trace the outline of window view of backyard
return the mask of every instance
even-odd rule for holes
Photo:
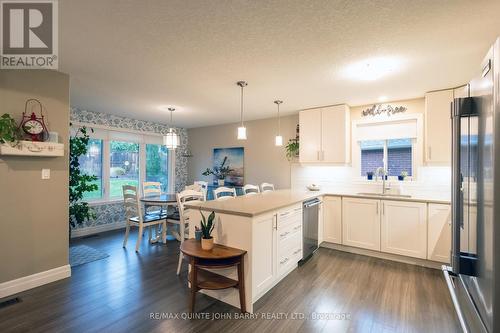
[[[109,186],[110,190],[109,197],[111,198],[122,197],[122,186],[127,185],[138,186],[139,180],[139,143],[111,141],[110,144],[110,170],[109,174],[110,180]]]
[[[168,151],[166,147],[162,145],[156,144],[146,144],[146,181],[160,182],[162,186],[161,187],[163,192],[166,192],[168,187],[167,159],[167,155]]]
[[[89,139],[87,154],[79,157],[80,167],[82,173],[95,176],[99,179],[93,182],[99,187],[96,191],[88,192],[84,193],[83,199],[85,200],[102,198],[102,180],[103,182],[102,175],[103,141],[98,139]]]

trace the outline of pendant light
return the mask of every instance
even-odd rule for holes
[[[280,133],[280,104],[281,104],[284,102],[280,100],[276,100],[273,102],[277,105],[278,115],[278,130],[277,134],[275,138],[275,145],[278,146],[282,146],[283,144],[283,138]]]
[[[239,128],[238,126],[237,135],[237,139],[240,140],[247,140],[246,127],[244,127],[243,118],[243,88],[247,86],[247,82],[243,81],[238,81],[237,84],[241,89],[241,95],[240,114],[240,120],[241,122]]]
[[[170,150],[174,150],[178,147],[179,141],[178,135],[175,132],[173,127],[172,115],[175,110],[175,108],[169,107],[168,109],[170,112],[170,126],[168,133],[164,136],[163,137],[163,144]]]

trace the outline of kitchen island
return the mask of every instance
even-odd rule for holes
[[[302,259],[302,202],[322,195],[317,192],[280,190],[247,196],[241,196],[226,200],[186,204],[191,209],[189,219],[194,222],[189,225],[190,237],[194,237],[194,227],[199,224],[201,218],[199,209],[207,216],[211,211],[216,212],[215,226],[213,234],[214,242],[248,251],[244,261],[245,267],[245,289],[247,297],[246,303],[247,311],[253,312],[253,304],[282,279],[297,267],[297,263]],[[214,291],[205,290],[204,293],[239,308],[239,296],[237,291],[233,289]],[[217,272],[232,278],[236,278],[236,270],[232,269]]]

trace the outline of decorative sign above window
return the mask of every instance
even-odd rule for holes
[[[386,113],[388,117],[389,116],[399,113],[404,113],[407,109],[406,107],[402,106],[392,107],[394,106],[387,104],[388,105],[377,104],[379,105],[374,105],[362,111],[362,115],[363,117],[370,116],[375,116]]]

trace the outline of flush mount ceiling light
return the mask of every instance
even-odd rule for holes
[[[388,76],[392,74],[400,69],[402,65],[401,59],[394,57],[379,57],[375,58],[372,58],[357,62],[349,65],[343,69],[342,74],[345,78],[354,80],[367,81],[373,81]]]
[[[173,127],[173,120],[172,122],[173,115],[173,111],[175,111],[175,108],[169,107],[168,110],[170,113],[170,127],[168,133],[164,136],[163,137],[163,144],[170,150],[174,150],[178,147],[179,141],[179,140],[178,136]]]
[[[387,96],[379,96],[378,99],[379,102],[383,102],[387,101],[388,97],[387,99]]]
[[[244,127],[243,118],[243,89],[248,85],[247,82],[243,81],[239,81],[236,83],[241,89],[241,94],[240,113],[240,120],[241,122],[239,128],[238,126],[237,135],[237,139],[240,140],[247,140],[246,127]]]
[[[273,102],[277,105],[278,119],[278,130],[277,134],[275,138],[275,145],[278,146],[282,146],[283,144],[283,138],[280,133],[280,104],[281,104],[284,102],[280,100],[276,100]]]

